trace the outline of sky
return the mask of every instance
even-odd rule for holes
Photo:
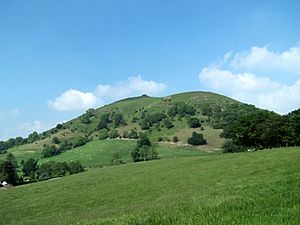
[[[300,5],[297,0],[271,1],[222,1],[204,0],[200,1],[158,0],[23,0],[17,1],[0,0],[0,140],[5,140],[10,137],[25,136],[34,131],[41,132],[81,114],[88,108],[96,108],[122,98],[144,94],[155,96],[163,96],[186,91],[212,91],[266,109],[285,114],[300,107]]]

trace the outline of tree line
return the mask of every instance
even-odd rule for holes
[[[299,109],[282,116],[270,111],[264,110],[259,110],[239,117],[234,120],[230,121],[223,129],[222,137],[229,139],[223,146],[224,152],[234,152],[245,151],[249,149],[253,149],[257,150],[260,149],[277,147],[286,146],[300,146],[300,109]]]
[[[72,162],[66,163],[68,162],[61,162],[51,161],[39,164],[37,159],[31,158],[27,159],[26,161],[22,160],[20,166],[14,156],[9,152],[4,160],[0,161],[0,182],[6,181],[8,183],[15,185],[22,184],[27,182],[31,182],[44,180],[73,174],[83,172],[84,168],[79,161]]]

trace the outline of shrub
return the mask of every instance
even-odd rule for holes
[[[196,128],[201,127],[201,124],[198,118],[194,117],[190,117],[187,122],[190,128]]]
[[[68,165],[70,175],[71,174],[79,173],[84,171],[84,168],[79,161],[74,161],[76,162],[70,162]]]
[[[125,138],[129,138],[129,134],[128,131],[125,130],[123,133],[122,137]]]
[[[178,142],[179,140],[180,139],[176,136],[173,137],[173,142]]]
[[[51,157],[57,155],[58,155],[62,152],[60,150],[55,147],[55,145],[46,145],[42,152],[42,158],[46,158]]]
[[[78,136],[76,137],[75,138],[73,142],[73,146],[74,148],[77,147],[84,145],[88,142],[88,139],[85,137]]]
[[[101,129],[99,132],[99,138],[100,140],[104,140],[108,138],[108,129],[104,128],[105,129]]]
[[[138,133],[135,127],[134,130],[133,128],[129,134],[129,138],[136,139],[140,138],[139,137]]]
[[[165,118],[163,122],[165,127],[165,128],[169,129],[175,126],[173,124],[167,117],[166,120]]]
[[[115,129],[112,130],[108,132],[108,136],[111,140],[112,139],[119,137],[118,131]]]
[[[55,144],[59,144],[60,142],[59,138],[57,137],[53,137],[52,139],[52,143]]]
[[[207,144],[207,141],[203,138],[203,134],[195,132],[193,132],[192,135],[192,137],[189,137],[187,141],[189,143],[187,144],[196,145],[203,145]]]
[[[227,140],[222,146],[223,153],[227,153],[242,152],[247,151],[247,148],[243,146],[234,144],[232,140]]]

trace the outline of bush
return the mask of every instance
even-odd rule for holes
[[[73,144],[74,149],[76,147],[78,147],[84,145],[88,142],[88,139],[85,137],[78,136],[74,139]]]
[[[68,165],[69,170],[69,174],[74,174],[79,173],[84,171],[84,168],[79,161],[74,161],[76,162],[70,162]]]
[[[142,134],[141,133],[140,140],[137,141],[137,146],[140,147],[147,146],[151,146],[151,143],[148,137],[146,136],[148,135]]]
[[[129,134],[128,131],[125,130],[123,133],[122,137],[125,138],[129,138]]]
[[[180,139],[176,136],[173,137],[173,142],[178,142],[179,140]]]
[[[203,138],[203,134],[195,132],[193,132],[192,135],[192,137],[189,137],[187,141],[189,143],[187,144],[196,145],[203,145],[207,144],[207,141]]]
[[[130,153],[132,157],[133,162],[145,161],[150,160],[156,159],[158,158],[158,154],[154,147],[152,145],[149,139],[145,134],[141,134],[140,136],[140,140],[137,141],[137,144]]]
[[[46,158],[51,157],[57,155],[58,155],[62,152],[60,150],[55,147],[55,145],[46,145],[42,152],[42,158]]]
[[[59,138],[57,137],[53,137],[52,139],[52,143],[55,144],[59,144],[60,142]]]
[[[135,129],[136,128],[132,129],[129,135],[129,138],[134,139],[138,139],[139,137],[137,130]]]
[[[61,151],[69,150],[72,149],[73,145],[72,147],[72,143],[67,140],[62,140],[64,141],[61,141],[59,148]]]
[[[190,117],[187,122],[190,128],[196,128],[201,127],[201,124],[198,118],[194,117]]]
[[[175,126],[173,124],[167,117],[166,120],[165,118],[163,122],[165,127],[165,128],[169,129]]]
[[[56,129],[60,129],[64,127],[63,126],[62,124],[57,124],[56,127]]]
[[[101,129],[99,132],[99,138],[100,140],[104,140],[108,138],[108,129],[104,128],[105,129]]]
[[[242,152],[247,151],[247,148],[243,146],[234,144],[232,140],[227,140],[223,145],[222,147],[223,153],[227,153]]]
[[[119,137],[118,131],[114,129],[110,131],[109,130],[108,136],[111,140],[112,139]]]

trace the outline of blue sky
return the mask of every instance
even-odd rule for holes
[[[285,113],[300,107],[300,23],[300,4],[296,1],[173,1],[154,0],[124,1],[44,0],[16,1],[2,0],[0,10],[0,76],[1,80],[0,109],[0,140],[20,135],[25,136],[34,130],[41,132],[60,122],[70,119],[84,112],[86,108],[99,106],[121,98],[145,93],[155,96],[162,96],[178,92],[197,90],[206,90],[224,94],[249,103],[281,113]]]

